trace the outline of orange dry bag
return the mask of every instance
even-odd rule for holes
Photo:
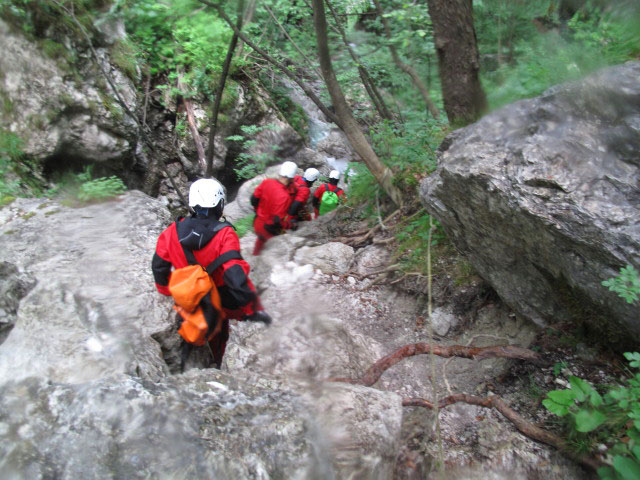
[[[229,251],[218,257],[205,268],[198,263],[192,251],[186,248],[181,244],[187,260],[190,265],[173,271],[170,276],[168,288],[175,302],[174,308],[182,319],[178,332],[187,343],[197,346],[201,346],[216,336],[221,330],[225,315],[222,307],[219,293],[211,277],[214,271],[225,262],[232,259],[243,259],[238,251]],[[220,222],[214,229],[215,234],[230,223],[226,222]],[[176,222],[176,233],[178,228],[179,222]]]

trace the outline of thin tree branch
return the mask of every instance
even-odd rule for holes
[[[215,148],[215,138],[220,105],[232,59],[238,42],[238,34],[234,31],[230,42],[222,69],[221,76],[215,94],[214,104],[212,108],[212,114],[210,123],[209,142],[206,160],[206,165],[204,173],[206,178],[212,176],[213,164],[213,160]],[[237,18],[236,22],[238,30],[242,29],[244,4],[244,0],[239,0]]]
[[[202,144],[202,140],[196,122],[192,104],[190,99],[186,96],[187,92],[187,87],[182,81],[182,72],[179,71],[177,85],[182,94],[182,100],[184,105],[187,118],[187,122],[195,145],[201,172],[205,172],[207,168],[204,149]]]
[[[314,71],[319,78],[323,78],[321,72],[316,68],[311,60],[307,56],[298,46],[290,36],[286,30],[278,20],[273,13],[269,6],[265,4],[262,5],[268,13],[276,24],[296,50],[302,57],[306,62]]]
[[[342,128],[341,124],[337,117],[329,110],[319,98],[298,76],[293,74],[287,67],[260,48],[254,43],[240,30],[231,21],[224,11],[221,5],[209,2],[208,0],[197,0],[212,8],[216,9],[219,15],[247,45],[269,62],[275,66],[284,74],[297,84],[316,105],[320,109],[327,119],[334,123]]]
[[[326,3],[334,19],[336,26],[334,29],[341,37],[350,55],[357,67],[361,80],[375,107],[380,115],[384,119],[393,120],[393,116],[388,109],[384,101],[378,91],[373,81],[358,56],[349,43],[344,29],[333,6],[329,0],[325,0]]]
[[[479,360],[490,358],[507,358],[524,360],[539,366],[546,366],[548,362],[544,361],[537,353],[531,350],[514,346],[469,347],[460,345],[443,346],[437,345],[431,346],[427,343],[417,343],[404,346],[379,360],[374,364],[359,378],[354,379],[344,378],[335,378],[330,380],[369,386],[373,386],[385,371],[406,358],[418,355],[433,353],[435,355],[446,358],[457,357]]]
[[[401,60],[395,45],[391,42],[393,41],[390,28],[379,0],[373,0],[383,25],[388,42],[388,47],[393,60],[397,67],[407,74],[411,79],[414,85],[419,91],[423,98],[431,114],[435,119],[439,119],[440,113],[430,96],[428,91],[415,69]]]

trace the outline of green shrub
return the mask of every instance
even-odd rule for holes
[[[114,197],[125,192],[126,191],[126,187],[122,181],[117,176],[111,176],[109,177],[102,177],[92,180],[87,181],[81,184],[77,196],[77,198],[82,201],[102,200]]]
[[[240,153],[236,159],[236,165],[234,169],[236,176],[239,180],[252,178],[264,172],[266,168],[270,163],[274,163],[276,159],[275,155],[279,147],[275,145],[271,145],[271,152],[256,154],[250,154],[245,151]],[[256,144],[256,140],[250,138],[265,130],[273,129],[272,125],[261,126],[245,125],[240,127],[242,134],[229,136],[225,140],[236,142],[240,144],[242,150],[246,150]]]
[[[587,382],[579,377],[570,376],[570,389],[550,391],[542,404],[552,413],[567,420],[565,425],[570,444],[581,448],[583,453],[588,453],[596,443],[604,443],[610,446],[606,460],[610,465],[597,470],[602,479],[640,479],[640,371],[640,353],[627,352],[623,355],[629,362],[629,366],[636,371],[620,385],[611,387],[603,395]]]
[[[22,149],[23,142],[21,138],[10,132],[0,129],[0,203],[5,204],[20,196],[38,195],[42,193],[43,187],[39,176],[35,174],[38,168],[34,162],[26,157]]]
[[[610,291],[617,293],[619,297],[623,298],[626,302],[631,304],[640,300],[640,276],[637,270],[632,265],[628,265],[620,270],[620,275],[601,282],[603,286],[608,287]]]
[[[118,40],[111,48],[111,60],[128,78],[136,83],[138,75],[136,57],[137,59],[137,52],[134,46],[130,41],[124,40]]]

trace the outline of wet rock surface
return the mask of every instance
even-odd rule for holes
[[[619,269],[628,264],[640,268],[640,217],[638,189],[640,175],[638,118],[640,114],[640,62],[630,62],[598,72],[581,81],[552,88],[539,97],[514,103],[488,115],[475,124],[452,133],[441,146],[439,167],[436,173],[422,182],[421,195],[427,207],[442,223],[448,236],[467,257],[481,276],[488,281],[508,304],[523,315],[540,324],[578,318],[573,304],[589,305],[584,308],[597,313],[591,327],[615,337],[640,339],[638,307],[625,302],[600,284],[603,280],[617,275]]]
[[[169,300],[155,292],[149,266],[158,233],[172,220],[161,202],[134,191],[114,201],[72,209],[50,201],[22,198],[0,210],[1,262],[11,272],[36,284],[24,296],[14,295],[15,288],[7,288],[6,300],[18,301],[15,325],[0,348],[0,433],[1,477],[102,478],[106,476],[136,478],[189,476],[215,478],[389,478],[393,469],[402,419],[402,407],[398,394],[346,384],[311,382],[309,376],[296,374],[302,362],[278,356],[277,345],[260,351],[244,347],[245,356],[260,360],[248,369],[238,342],[231,341],[224,371],[192,367],[183,374],[171,375],[158,341],[178,345]],[[366,344],[340,333],[346,352],[329,363],[332,351],[326,349],[315,361],[322,379],[332,372],[352,373],[351,358],[363,357],[357,369],[370,361]],[[234,323],[233,338],[249,334],[277,341],[279,324],[278,311],[274,309],[275,327],[266,331],[262,325]],[[310,321],[296,326],[300,342],[321,339],[322,324]],[[336,328],[335,319],[325,331]]]

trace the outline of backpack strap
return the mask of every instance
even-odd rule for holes
[[[222,265],[228,261],[234,259],[238,259],[242,260],[243,258],[240,252],[236,250],[229,250],[218,257],[206,267],[206,270],[209,275],[212,275],[215,270]]]
[[[227,261],[233,259],[243,259],[239,251],[235,250],[230,250],[217,258],[206,267],[207,272],[211,275],[218,267]],[[199,264],[195,257],[192,250],[187,249],[183,244],[179,242],[182,248],[189,265],[195,265]],[[214,236],[223,229],[229,227],[236,228],[229,222],[226,221],[217,223],[213,228]],[[175,223],[176,225],[176,232],[178,232],[178,225],[183,218],[179,216]]]

